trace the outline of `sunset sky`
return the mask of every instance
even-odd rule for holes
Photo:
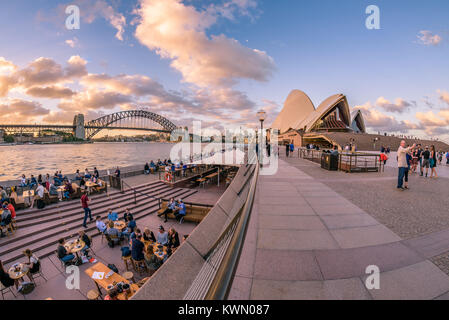
[[[119,110],[144,108],[163,115],[180,125],[189,125],[193,119],[204,120],[203,126],[240,125],[256,126],[256,112],[263,107],[269,114],[268,122],[273,121],[291,90],[298,89],[307,93],[316,106],[327,97],[337,92],[345,94],[351,107],[363,110],[369,130],[432,137],[449,141],[449,0],[418,1],[414,0],[375,1],[353,0],[228,0],[212,1],[190,0],[85,0],[63,1],[39,0],[1,1],[0,8],[0,123],[71,123],[75,113],[85,113],[87,120]],[[367,30],[365,8],[372,3],[380,8],[380,30]],[[65,26],[67,5],[80,7],[80,30],[68,30]]]

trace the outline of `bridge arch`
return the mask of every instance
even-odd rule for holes
[[[126,110],[103,116],[97,119],[89,121],[85,124],[86,134],[86,138],[90,139],[100,132],[102,130],[107,128],[114,123],[124,119],[133,118],[144,118],[149,119],[159,124],[164,129],[160,130],[154,130],[157,131],[170,133],[178,127],[176,125],[166,118],[162,116],[149,111],[141,110]]]

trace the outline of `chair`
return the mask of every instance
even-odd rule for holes
[[[40,262],[38,271],[32,274],[30,273],[28,273],[31,278],[36,285],[35,280],[36,278],[41,277],[46,281],[47,281],[46,277],[44,276],[42,270],[42,266]]]
[[[132,283],[136,283],[134,276],[135,275],[131,272],[128,271],[124,273],[123,272],[122,277],[128,281],[132,281]]]
[[[16,229],[17,231],[17,226],[16,219],[15,218],[11,220],[11,224],[15,231]]]
[[[142,270],[145,270],[143,271],[148,272],[148,268],[146,263],[144,259],[142,260],[136,260],[132,259],[134,265],[134,269],[141,274],[142,274]]]
[[[122,259],[125,265],[126,270],[129,271],[128,264],[129,263],[130,263],[132,267],[133,265],[133,264],[131,256],[125,257],[122,256]]]
[[[97,292],[99,291],[94,290],[90,290],[87,295],[88,300],[99,300],[100,296],[101,295]]]
[[[89,248],[94,255],[96,255],[95,251],[93,249],[93,240],[91,236],[89,235],[87,235],[90,241],[90,246]]]
[[[12,288],[12,286],[8,287],[3,286],[3,285],[0,281],[0,290],[2,295],[2,299],[5,300],[4,295],[4,294],[8,292],[8,291],[11,292],[14,297],[16,297],[16,296],[13,291]]]
[[[10,199],[10,201],[13,206],[16,210],[23,209],[27,208],[26,207],[24,200],[20,200],[16,192],[11,192]]]

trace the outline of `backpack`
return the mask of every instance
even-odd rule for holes
[[[42,209],[45,208],[45,204],[43,200],[42,199],[38,199],[37,202],[37,207],[38,209]]]
[[[23,282],[21,286],[20,286],[18,290],[21,294],[25,295],[30,293],[34,290],[35,286],[34,283],[30,282]]]

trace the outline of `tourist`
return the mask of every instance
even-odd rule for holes
[[[136,222],[133,218],[132,216],[128,216],[127,219],[127,226],[128,228],[130,233],[134,232],[134,230],[136,227]]]
[[[107,295],[105,296],[104,300],[118,300],[118,294],[119,294],[118,290],[115,286],[113,287],[107,291]]]
[[[88,169],[86,167],[84,174],[84,178],[88,180],[89,179],[93,176],[90,174]]]
[[[120,178],[121,173],[119,167],[117,167],[115,171],[115,177]]]
[[[9,198],[7,193],[4,189],[3,186],[0,186],[0,197],[1,201],[0,203],[2,203],[6,201],[9,201]]]
[[[168,236],[169,247],[173,248],[177,248],[180,245],[178,232],[173,228],[173,227],[169,229]]]
[[[292,141],[290,144],[290,153],[293,154],[294,150],[294,145]]]
[[[179,198],[177,206],[177,210],[174,212],[176,220],[178,220],[180,224],[182,223],[186,214],[186,207],[182,200],[180,199]]]
[[[26,249],[23,253],[28,260],[27,262],[24,262],[24,266],[25,265],[29,268],[28,275],[29,279],[33,282],[33,280],[32,275],[38,273],[40,270],[40,261],[37,256],[33,254],[33,253],[30,249]]]
[[[286,157],[289,157],[290,146],[287,142],[287,144],[285,144],[286,150],[285,148],[286,152]]]
[[[430,157],[429,162],[431,170],[431,174],[430,178],[438,178],[436,170],[437,164],[437,157],[435,147],[434,145],[431,145],[430,152]]]
[[[167,207],[163,212],[158,214],[158,217],[161,217],[163,214],[165,218],[164,222],[165,224],[168,220],[168,216],[166,216],[170,213],[174,213],[174,212],[176,209],[176,201],[175,203],[174,198],[171,198],[169,203]]]
[[[156,242],[156,239],[154,233],[147,228],[144,229],[143,237],[145,241],[151,241]]]
[[[6,206],[7,210],[9,210],[11,214],[11,219],[15,219],[16,217],[16,212],[14,207],[10,202],[6,201],[4,201],[3,204],[3,206]]]
[[[27,186],[27,182],[26,177],[23,173],[21,177],[20,187],[22,187],[22,188]]]
[[[5,235],[3,233],[3,227],[8,227],[12,221],[11,212],[9,211],[7,206],[3,204],[2,206],[2,210],[0,222],[0,237],[5,237]]]
[[[45,176],[44,180],[46,189],[49,191],[50,189],[51,179],[49,174],[47,173]]]
[[[406,154],[408,153],[416,147],[416,144],[413,144],[413,146],[408,148],[406,148],[406,144],[405,140],[402,140],[399,147],[397,152],[398,160],[398,180],[397,189],[404,190],[403,184],[406,171],[408,167]]]
[[[150,174],[150,167],[148,163],[149,162],[147,162],[144,167],[144,173],[146,174]]]
[[[42,176],[40,173],[38,176],[37,182],[38,184],[42,184],[43,182]]]
[[[417,151],[418,161],[420,168],[420,175],[423,176],[422,158],[422,156],[423,150],[421,144],[418,144],[417,147]]]
[[[108,211],[108,216],[107,216],[109,221],[116,221],[118,220],[118,216],[117,212],[113,212],[112,209],[109,208]]]
[[[449,165],[449,150],[446,154],[446,165]]]
[[[97,167],[94,167],[94,176],[98,181],[99,177],[99,170],[98,172]]]
[[[158,170],[158,169],[154,162],[152,161],[154,160],[151,160],[150,165],[150,167],[153,173],[154,172]]]
[[[83,231],[81,229],[78,233],[79,237],[78,236],[78,240],[84,242],[85,246],[81,249],[81,253],[82,252],[84,256],[87,256],[88,249],[91,247],[91,242],[89,236]]]
[[[112,238],[116,238],[114,240],[115,242],[119,242],[121,237],[121,234],[119,230],[115,228],[114,222],[113,221],[109,221],[108,226],[109,228],[106,230],[105,235],[107,235],[110,239],[107,240],[112,240]]]
[[[49,186],[49,194],[54,196],[54,195],[58,196],[59,194],[58,195],[58,190],[56,186],[52,183],[50,183]]]
[[[35,177],[33,176],[35,175],[31,175],[30,182],[29,186],[31,190],[34,186],[37,186],[37,181]]]
[[[410,171],[415,174],[418,166],[419,158],[419,145],[418,148],[415,149],[412,154],[411,167],[412,170]]]
[[[421,176],[423,176],[423,168],[425,168],[425,175],[426,179],[428,176],[428,172],[430,165],[430,153],[429,148],[430,147],[426,146],[424,151],[422,153],[422,159],[423,157],[422,163],[422,167]]]
[[[143,242],[140,240],[142,240],[142,236],[141,235],[137,235],[136,238],[132,239],[131,254],[133,260],[136,261],[140,261],[144,260],[144,250],[145,246]]]
[[[147,248],[147,250],[145,253],[145,260],[149,269],[150,273],[151,276],[162,264],[161,260],[154,254],[154,251],[153,246],[149,245]]]
[[[99,214],[96,218],[96,226],[98,230],[102,233],[105,233],[106,229],[107,231],[107,226],[105,224],[101,219],[101,217]]]
[[[133,216],[130,211],[128,207],[125,210],[125,212],[123,218],[125,222],[128,221],[128,217],[132,218],[130,219],[133,220]]]
[[[72,261],[75,257],[73,254],[69,254],[66,249],[64,245],[65,244],[65,240],[66,239],[62,238],[58,240],[58,244],[59,243],[57,250],[57,254],[60,260],[64,262],[65,263]]]
[[[80,172],[79,169],[77,169],[75,175],[75,180],[77,181],[82,180],[82,177]]]
[[[9,273],[5,271],[2,261],[0,259],[0,281],[2,285],[6,288],[8,288],[12,286],[13,285],[15,285],[16,289],[18,288],[18,282],[17,280],[13,280],[9,275]]]
[[[64,198],[68,200],[70,199],[70,197],[74,192],[73,188],[70,182],[71,181],[65,180],[64,186],[64,190],[63,197]]]
[[[160,226],[159,228],[159,232],[157,236],[157,242],[163,245],[167,245],[168,243],[168,234],[165,230],[163,226]]]
[[[45,189],[43,185],[41,184],[39,184],[35,191],[35,195],[31,204],[30,208],[33,208],[35,201],[43,200],[44,199],[44,195]],[[38,207],[39,209],[39,206]]]
[[[413,158],[410,154],[411,153],[407,153],[406,155],[407,167],[404,174],[404,187],[405,189],[409,189],[408,186],[408,182],[409,174]],[[407,147],[409,147],[408,145]]]

